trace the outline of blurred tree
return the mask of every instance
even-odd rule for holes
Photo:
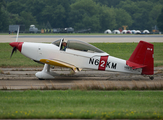
[[[132,25],[133,21],[130,15],[123,9],[115,9],[115,12],[116,16],[115,14],[116,18],[116,24],[117,22],[116,28],[119,29],[117,28],[122,28],[122,26],[127,25],[128,27],[128,28]]]
[[[115,29],[117,25],[116,20],[116,18],[115,20],[116,16],[115,11],[113,7],[111,8],[106,7],[108,6],[102,6],[102,8],[101,8],[99,16],[101,17],[99,17],[100,19],[100,24],[101,28],[100,31],[105,31],[106,29],[110,29],[111,30]]]
[[[124,0],[93,0],[97,3],[101,3],[99,4],[104,5],[110,7],[115,7],[122,1],[126,1]]]
[[[20,24],[24,24],[26,29],[30,29],[29,28],[31,24],[37,25],[37,20],[36,22],[35,16],[34,18],[30,12],[28,12],[22,11],[20,14],[21,20],[19,24],[22,23]]]
[[[159,30],[163,32],[163,7],[161,13],[159,16],[157,20],[157,23]]]
[[[56,28],[57,27],[69,27],[67,21],[68,16],[70,9],[69,0],[49,0],[45,3],[46,5],[43,9],[41,13],[42,17],[41,19],[42,23],[46,23],[48,20],[51,25],[52,26]]]
[[[42,18],[40,18],[42,22],[43,23],[47,23],[48,20],[50,24],[51,23],[55,20],[53,18],[54,8],[52,6],[46,5],[44,9],[41,14],[42,16]]]
[[[153,8],[153,3],[151,1],[145,2],[147,1],[139,1],[127,0],[125,1],[121,1],[119,5],[116,6],[119,7],[127,11],[133,20],[133,24],[129,27],[132,29],[137,29],[142,30],[147,29],[151,30],[152,26],[148,21],[150,20],[149,15],[149,11],[150,13],[152,6]]]
[[[4,0],[0,0],[0,30],[1,32],[5,32],[8,31],[9,23],[9,14],[8,16],[9,12],[8,14],[6,7],[6,4]]]
[[[28,12],[32,14],[32,16],[35,16],[37,23],[41,25],[43,23],[43,19],[44,19],[42,15],[42,11],[44,10],[47,3],[47,1],[45,0],[27,0],[25,1],[23,0],[26,7],[25,7],[24,11]],[[46,21],[45,22],[46,24]]]
[[[70,25],[74,26],[74,28],[78,30],[81,29],[91,28],[92,31],[99,31],[101,28],[99,19],[100,13],[100,9],[99,11],[100,6],[101,5],[97,4],[92,0],[78,0],[78,1],[71,5],[71,11],[69,15],[69,21],[68,19],[69,23],[71,20],[72,24]]]
[[[51,29],[52,28],[50,23],[48,22],[50,21],[47,21],[46,28]]]
[[[8,13],[9,12],[13,14],[19,14],[19,16],[21,12],[25,10],[25,5],[23,4],[23,0],[15,0],[17,1],[14,0],[13,1],[8,3],[7,6]]]
[[[163,0],[25,0],[0,0],[0,30],[7,30],[9,24],[25,24],[28,29],[29,24],[38,24],[40,30],[43,26],[45,27],[48,21],[52,28],[57,28],[72,27],[76,30],[86,28],[90,28],[94,32],[102,32],[107,29],[117,29],[125,24],[129,26],[130,29],[140,29],[138,30],[148,29],[150,30],[155,24],[156,26],[157,18],[161,12],[161,9],[163,5]],[[29,19],[26,17],[28,15]]]
[[[12,25],[17,24],[22,24],[22,18],[17,14],[11,14],[10,12],[9,16],[10,20],[10,24]]]
[[[55,7],[55,10],[54,10],[52,15],[53,19],[52,18],[53,22],[51,24],[53,25],[51,26],[57,27],[61,27],[62,28],[66,27],[66,12],[65,14],[66,11],[62,5],[57,5],[59,6]]]
[[[153,26],[157,25],[157,21],[158,17],[161,13],[161,9],[163,8],[163,5],[159,4],[155,4],[157,5],[154,5],[152,9],[149,13],[149,18],[148,25],[149,23],[152,27]]]
[[[2,23],[3,25],[2,20],[2,10],[1,10],[3,2],[2,4],[2,0],[0,0],[0,17],[1,15],[0,20],[0,32],[3,28]]]

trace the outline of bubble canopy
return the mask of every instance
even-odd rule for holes
[[[86,52],[94,52],[99,53],[103,53],[105,52],[92,45],[82,41],[76,40],[68,40],[67,43],[67,48],[81,51]],[[59,40],[57,40],[52,43],[53,44],[59,47],[61,41],[62,43],[63,41],[61,39]]]

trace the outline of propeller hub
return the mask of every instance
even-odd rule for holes
[[[15,47],[21,52],[23,42],[13,42],[9,44],[11,45],[9,46]]]

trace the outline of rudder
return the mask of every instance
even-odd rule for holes
[[[142,73],[142,74],[149,75],[153,75],[154,73],[154,45],[150,43],[144,41],[140,41],[139,43],[130,57],[128,61],[134,63],[145,66],[144,68],[143,66]]]

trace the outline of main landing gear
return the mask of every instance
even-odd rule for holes
[[[41,80],[50,79],[54,79],[55,77],[53,76],[57,75],[55,73],[50,71],[50,65],[46,64],[45,63],[43,70],[40,72],[38,72],[35,74],[38,79]]]

